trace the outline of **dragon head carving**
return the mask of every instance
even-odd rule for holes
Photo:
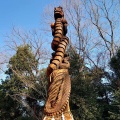
[[[59,7],[55,7],[54,10],[54,17],[55,19],[64,17],[64,14],[63,9],[60,5]]]

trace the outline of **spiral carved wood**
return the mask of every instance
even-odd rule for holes
[[[68,45],[69,41],[68,37],[66,36],[67,30],[67,21],[65,20],[63,11],[62,7],[58,7],[54,9],[54,13],[55,23],[52,23],[51,26],[52,30],[53,40],[51,44],[51,48],[53,49],[54,53],[52,53],[52,58],[50,61],[50,63],[47,69],[47,74],[49,78],[49,79],[48,97],[45,105],[44,112],[45,116],[43,120],[52,120],[54,115],[54,120],[62,120],[62,116],[63,114],[67,116],[65,120],[73,120],[72,114],[70,112],[69,103],[69,99],[71,88],[71,84],[68,69],[70,66],[68,59],[69,61],[69,56],[65,53],[67,45]]]

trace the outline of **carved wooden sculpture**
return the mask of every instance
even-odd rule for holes
[[[44,112],[45,116],[44,116],[43,120],[73,120],[72,114],[71,114],[69,106],[69,99],[70,95],[71,87],[70,79],[68,69],[70,67],[69,60],[69,56],[65,53],[67,45],[68,45],[69,41],[68,37],[66,36],[67,30],[67,22],[65,18],[64,19],[64,15],[62,7],[58,7],[54,9],[54,13],[55,23],[53,23],[51,24],[52,32],[53,37],[54,37],[52,42],[51,47],[54,51],[54,53],[52,53],[52,58],[50,61],[50,63],[47,69],[47,74],[49,78],[49,79],[48,97],[45,105]]]

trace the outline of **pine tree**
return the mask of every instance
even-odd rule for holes
[[[1,100],[1,110],[2,110],[0,114],[5,120],[8,119],[13,120],[13,118],[14,116],[14,119],[28,119],[28,120],[33,118],[33,116],[36,120],[38,116],[40,119],[40,116],[42,113],[43,106],[40,104],[38,104],[42,101],[40,100],[45,101],[46,97],[46,82],[48,82],[43,80],[46,79],[45,74],[45,70],[40,70],[39,72],[38,65],[38,61],[32,51],[31,47],[28,45],[18,46],[15,56],[14,54],[13,57],[10,58],[8,68],[5,73],[7,76],[6,80],[2,83],[0,90],[0,96],[4,98],[5,99]],[[3,105],[5,105],[4,100],[8,103],[7,106],[8,104],[9,108],[4,107]],[[12,114],[13,116],[12,118],[10,117]],[[9,111],[6,110],[8,109]],[[7,116],[8,114],[8,118]]]
[[[111,108],[109,112],[110,116],[110,119],[115,120],[120,120],[120,49],[118,49],[118,52],[117,50],[115,57],[114,55],[110,61],[110,66],[112,71],[111,76],[111,85],[113,89],[112,96]]]
[[[87,68],[83,60],[74,48],[70,47],[68,50],[70,56],[70,60],[71,66],[69,72],[70,70],[70,74],[72,83],[72,90],[70,100],[70,104],[73,115],[75,120],[80,120],[78,119],[85,120],[102,120],[100,109],[99,109],[97,101],[98,94],[97,87],[98,87],[97,84],[101,79],[102,75],[102,70],[100,68],[96,70],[94,69],[96,68],[91,68],[91,70]]]

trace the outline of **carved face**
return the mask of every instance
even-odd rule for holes
[[[54,17],[55,19],[58,18],[64,17],[64,15],[62,7],[59,6],[59,7],[54,8]]]

